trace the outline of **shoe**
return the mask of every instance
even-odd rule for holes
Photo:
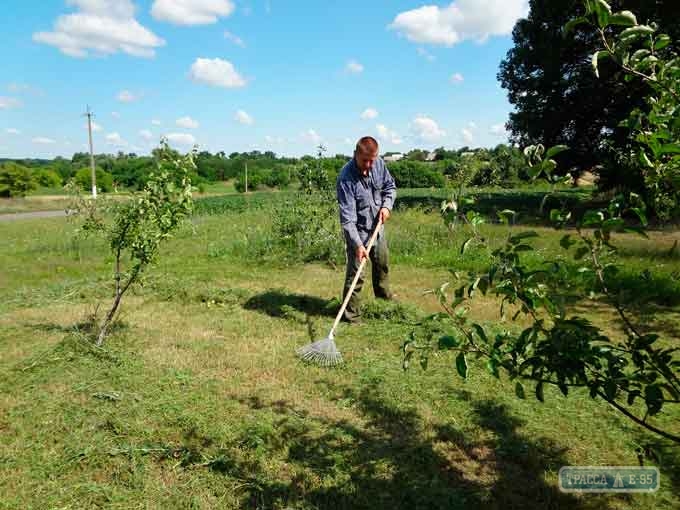
[[[348,318],[347,316],[343,315],[340,322],[354,325],[358,325],[362,323],[361,318],[362,317],[358,317]]]

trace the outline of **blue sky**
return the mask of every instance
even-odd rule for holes
[[[96,114],[95,151],[148,153],[165,134],[178,149],[188,150],[194,143],[210,151],[272,150],[283,155],[312,154],[317,143],[324,143],[331,153],[350,153],[355,140],[366,133],[378,137],[383,151],[407,151],[415,147],[492,146],[507,140],[503,125],[511,108],[496,79],[499,63],[511,45],[510,31],[518,18],[527,15],[527,0],[459,0],[428,5],[422,1],[192,0],[6,0],[1,28],[4,42],[0,50],[3,69],[0,78],[0,157],[51,157],[86,150],[87,134],[83,114],[88,103]]]

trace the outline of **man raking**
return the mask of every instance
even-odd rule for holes
[[[364,283],[362,272],[369,258],[372,265],[372,281],[374,293],[377,298],[390,300],[394,297],[389,287],[389,253],[383,225],[389,219],[396,197],[396,187],[395,182],[379,155],[379,145],[373,137],[362,137],[357,144],[353,159],[344,166],[338,178],[336,190],[340,213],[340,219],[345,239],[347,262],[342,305],[329,335],[324,339],[299,349],[298,353],[303,359],[328,366],[338,364],[343,359],[334,342],[334,332],[341,318],[348,322],[357,322],[361,314],[359,294]]]

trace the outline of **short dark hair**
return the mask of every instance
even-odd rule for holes
[[[364,136],[357,142],[355,151],[358,152],[368,153],[369,152],[373,153],[378,152],[379,145],[376,139],[370,136]]]

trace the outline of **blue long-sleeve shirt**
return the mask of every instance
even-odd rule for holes
[[[367,244],[375,224],[380,208],[386,208],[392,210],[396,197],[396,183],[381,158],[375,160],[366,178],[362,176],[354,158],[344,166],[339,175],[336,188],[340,214],[340,220],[346,240],[355,249],[360,246]],[[383,236],[383,228],[378,236]]]

